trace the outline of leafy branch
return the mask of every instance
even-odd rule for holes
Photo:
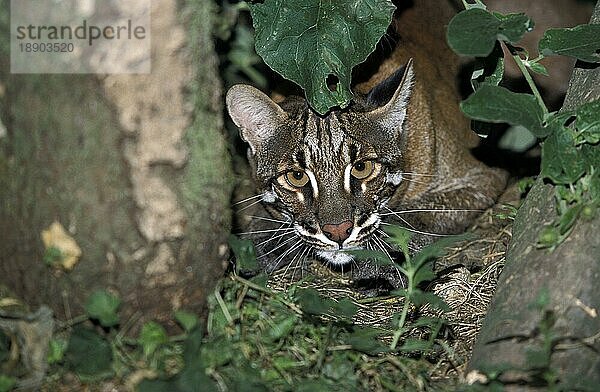
[[[573,111],[549,112],[533,80],[531,72],[547,76],[547,71],[540,63],[546,56],[563,55],[587,62],[600,63],[600,25],[582,25],[572,28],[546,30],[538,45],[540,56],[530,61],[526,50],[517,46],[517,42],[533,28],[533,21],[524,14],[502,14],[487,11],[480,0],[476,4],[464,3],[466,9],[455,16],[449,24],[447,35],[449,45],[457,54],[478,57],[479,63],[504,64],[503,51],[494,49],[501,45],[506,48],[527,82],[533,94],[519,94],[499,86],[504,69],[498,65],[490,74],[478,69],[473,75],[475,92],[461,103],[461,109],[469,117],[476,120],[495,123],[506,123],[525,128],[542,141],[541,177],[555,185],[558,217],[542,234],[537,246],[553,248],[565,239],[579,216],[593,216],[598,206],[600,193],[600,153],[597,145],[600,140],[600,101],[596,100],[582,105]]]
[[[284,77],[300,85],[304,90],[308,101],[312,108],[320,114],[324,114],[334,107],[347,107],[352,97],[350,86],[352,68],[365,60],[372,51],[389,26],[395,7],[390,0],[336,0],[324,2],[315,0],[266,0],[250,4],[252,18],[256,36],[255,41],[256,51],[264,60],[267,65]]]

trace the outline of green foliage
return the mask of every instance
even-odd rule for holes
[[[113,358],[111,345],[104,337],[98,334],[95,330],[80,326],[76,326],[70,336],[68,346],[64,356],[66,367],[76,373],[78,377],[84,381],[92,381],[108,377],[113,374],[112,367],[112,362]]]
[[[504,57],[502,55],[502,50],[497,43],[493,51],[493,55],[486,57],[477,57],[474,66],[474,70],[471,77],[471,83],[474,90],[476,90],[481,86],[485,84],[496,86],[500,83],[504,75],[505,65]]]
[[[44,253],[43,260],[46,265],[51,266],[60,265],[64,257],[60,249],[52,246],[46,249]]]
[[[48,364],[52,365],[53,364],[58,363],[62,361],[66,350],[68,346],[67,340],[59,338],[54,338],[50,340],[48,349],[47,360]]]
[[[90,318],[98,320],[103,327],[113,327],[119,323],[119,318],[117,311],[122,301],[117,297],[104,290],[97,290],[88,299],[84,307],[87,314]]]
[[[584,61],[594,63],[600,62],[600,25],[596,24],[587,24],[570,28],[550,29],[545,32],[539,43],[539,51],[543,56],[558,55],[562,55],[572,57]]]
[[[562,54],[590,62],[600,62],[599,25],[583,25],[570,29],[552,29],[547,31],[539,44],[541,54],[537,59],[530,60],[526,51],[513,45],[533,24],[523,15],[503,15],[488,12],[483,8],[466,6],[467,10],[457,14],[448,27],[448,41],[455,52],[462,55],[487,56],[478,60],[479,64],[473,74],[475,92],[461,103],[461,109],[470,118],[480,121],[509,124],[525,129],[538,138],[543,139],[542,150],[541,177],[555,184],[558,219],[542,231],[538,246],[553,248],[565,239],[584,210],[589,217],[593,215],[598,203],[596,189],[600,189],[600,178],[598,171],[600,164],[600,99],[582,105],[573,112],[549,113],[531,77],[530,72],[547,75],[547,70],[538,62],[547,55]],[[507,48],[528,82],[533,94],[519,94],[497,85],[501,71],[500,63],[504,53],[497,49],[499,44]],[[502,33],[494,31],[495,27],[501,25],[507,30]],[[486,20],[491,24],[485,28],[480,27]],[[481,30],[482,38],[475,37]]]
[[[395,8],[390,0],[337,0],[324,2],[313,0],[264,0],[250,5],[256,36],[256,51],[272,69],[301,86],[311,107],[320,114],[324,114],[334,106],[347,107],[352,96],[350,89],[351,71],[354,66],[364,61],[373,50],[391,22],[392,13]]]
[[[470,8],[455,15],[448,25],[448,44],[455,52],[467,56],[484,57],[492,53],[498,39],[505,41],[514,43],[520,40],[525,33],[533,29],[533,23],[525,14],[515,14],[503,15],[496,13],[492,13],[480,8]]]
[[[228,64],[224,71],[223,77],[230,85],[238,81],[236,75],[241,73],[250,81],[259,88],[267,88],[267,81],[264,75],[256,69],[263,61],[255,52],[254,35],[250,28],[241,24],[235,25],[235,37],[231,43],[231,47],[226,55]]]
[[[529,94],[515,93],[510,91],[506,88],[489,84],[484,84],[464,101],[460,105],[462,111],[468,116],[473,119],[489,122],[500,123],[508,123],[515,126],[519,125],[526,128],[538,137],[543,137],[547,135],[549,130],[544,127],[544,112],[533,95]]]
[[[557,184],[568,184],[576,182],[585,172],[586,165],[583,156],[575,145],[573,136],[569,130],[565,129],[564,131],[553,132],[544,142],[542,150],[542,166],[541,175]]]
[[[181,310],[179,310],[174,313],[174,317],[178,324],[187,332],[191,331],[198,326],[199,322],[198,316],[195,314]]]
[[[144,324],[140,333],[138,340],[139,345],[142,347],[144,355],[147,358],[151,356],[156,350],[160,346],[168,342],[168,336],[165,329],[159,324],[155,322],[151,321]]]
[[[443,309],[447,306],[439,298],[416,287],[432,277],[431,260],[443,253],[443,248],[454,241],[446,239],[425,249],[425,253],[410,260],[406,270],[415,286],[399,294],[407,299],[401,328],[397,326],[401,315],[396,315],[394,325],[380,328],[354,325],[353,320],[357,315],[358,307],[350,298],[328,298],[321,295],[318,290],[293,285],[283,292],[273,292],[263,285],[235,276],[222,282],[209,299],[210,310],[205,335],[193,329],[183,343],[185,367],[173,377],[160,372],[159,379],[143,381],[138,387],[139,391],[171,390],[176,391],[194,390],[192,385],[201,385],[204,390],[226,389],[239,391],[246,390],[284,391],[299,390],[369,390],[375,385],[406,385],[410,382],[405,373],[410,368],[421,368],[420,353],[431,353],[443,321],[437,318],[416,318],[408,316],[408,309],[425,305]],[[388,232],[392,244],[408,252],[409,233],[402,229],[392,227]],[[381,339],[394,335],[400,329],[396,347],[392,348]],[[427,339],[409,337],[410,331],[417,327]],[[385,260],[384,255],[367,252],[364,256]],[[398,353],[408,353],[416,358],[397,357]],[[402,363],[403,372],[398,372],[394,363]],[[408,373],[411,380],[420,375]]]
[[[228,242],[230,247],[234,254],[236,259],[236,270],[239,274],[240,271],[256,271],[258,267],[257,259],[252,241],[248,240],[241,239],[234,235],[230,235]]]
[[[0,392],[8,392],[12,390],[16,385],[17,380],[15,378],[0,374]]]

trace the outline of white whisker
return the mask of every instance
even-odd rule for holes
[[[293,228],[280,228],[282,227],[275,229],[259,230],[255,231],[251,231],[239,233],[239,235],[247,235],[258,234],[274,232],[286,231],[287,232],[292,231],[295,229]]]
[[[414,229],[404,227],[405,230],[415,233],[424,235],[431,236],[444,237],[451,236],[454,234],[447,234],[433,233],[421,231]],[[382,225],[394,226],[394,225],[389,223],[383,222],[381,222]]]
[[[296,255],[288,265],[285,270],[284,273],[286,276],[289,269],[289,268],[293,268],[294,270],[291,280],[293,283],[295,280],[295,278],[297,267],[300,267],[301,270],[303,264],[306,259],[306,255],[310,252],[310,246],[305,245]]]
[[[255,219],[272,222],[278,223],[282,223],[284,224],[288,223],[292,223],[291,220],[286,220],[286,221],[269,218],[259,216],[249,215],[245,215],[248,217]]]
[[[397,211],[393,211],[386,207],[391,212],[387,213],[381,213],[378,215],[383,216],[394,215],[411,213],[430,212],[448,213],[455,212],[483,212],[483,210],[475,209],[416,209]]]
[[[374,243],[381,251],[385,253],[385,255],[390,259],[388,260],[392,261],[394,260],[390,254],[381,243],[385,243],[384,244],[386,243],[376,236],[373,236]]]
[[[271,271],[275,271],[286,256],[303,245],[304,244],[302,240],[298,238],[298,241],[279,256],[271,263],[270,264],[269,268]],[[272,265],[275,264],[274,268]]]
[[[291,232],[288,231],[281,234],[274,233],[273,236],[272,236],[266,240],[259,242],[261,243],[256,244],[256,247],[261,247],[265,244],[271,241],[276,239],[280,239],[280,240],[277,244],[281,241],[282,237],[286,236],[287,235],[292,235],[295,233]]]
[[[244,199],[236,202],[233,204],[234,206],[245,203],[246,202],[257,199],[258,198],[262,198],[262,194],[258,194]]]
[[[297,238],[296,236],[292,236],[281,243],[281,244],[267,252],[263,254],[258,257],[259,259],[264,257],[273,252],[279,249],[292,240]]]
[[[427,174],[411,172],[402,172],[400,173],[404,176],[405,175],[419,176],[428,177],[436,177],[439,175],[433,174]]]
[[[425,182],[419,181],[412,179],[404,177],[403,180],[407,181],[408,182],[424,185],[429,185],[429,184]]]
[[[386,206],[385,209],[391,212],[394,216],[400,220],[408,226],[413,229],[415,229],[410,223],[403,218],[399,216],[396,213]]]

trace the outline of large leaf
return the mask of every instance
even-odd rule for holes
[[[600,24],[592,24],[590,25],[581,25],[571,28],[550,29],[546,31],[539,43],[539,52],[545,56],[552,55],[561,55],[573,57],[586,62],[600,62]]]
[[[164,344],[168,342],[168,336],[165,329],[159,324],[153,321],[151,321],[144,324],[141,331],[138,339],[138,343],[140,344],[143,349],[144,355],[147,358],[154,353],[159,346]]]
[[[533,23],[525,14],[516,14],[502,15],[497,13],[493,14],[481,8],[472,8],[456,14],[448,25],[447,37],[449,46],[458,54],[467,56],[482,57],[488,56],[493,50],[497,39],[511,43],[515,43],[520,40],[522,36],[533,28]]]
[[[574,144],[575,143],[569,129],[564,128],[562,129],[556,129],[544,142],[542,148],[542,168],[541,173],[543,177],[548,178],[557,184],[571,184],[578,180],[584,173],[586,168],[586,164],[583,155]]]
[[[577,115],[576,126],[582,138],[589,144],[597,144],[600,140],[600,99],[584,104],[577,109]]]
[[[313,109],[322,115],[335,106],[346,107],[352,97],[350,83],[352,67],[362,62],[374,49],[379,39],[385,32],[390,23],[394,7],[390,0],[332,0],[328,1],[308,0],[266,0],[263,2],[250,5],[256,35],[255,39],[256,51],[270,67],[285,77],[299,84],[305,91],[308,100]],[[338,82],[330,89],[327,83]]]
[[[65,354],[65,359],[66,367],[72,370],[84,381],[96,380],[108,377],[112,374],[112,351],[110,343],[95,331],[81,326],[76,326],[73,331],[70,337],[67,350]]]
[[[517,93],[512,92],[505,88],[491,85],[484,85],[475,92],[460,104],[461,109],[468,117],[478,120],[496,123],[507,123],[515,126],[520,125],[526,128],[537,137],[546,137],[550,130],[544,127],[543,122],[544,116],[544,112],[533,95]]]
[[[332,300],[320,296],[317,290],[310,288],[298,290],[297,295],[297,300],[303,311],[308,314],[317,315],[322,315],[326,313],[330,310]]]
[[[117,325],[119,322],[119,318],[117,311],[121,303],[119,298],[104,290],[98,290],[91,294],[85,305],[86,312],[90,318],[98,320],[103,327],[111,327]]]

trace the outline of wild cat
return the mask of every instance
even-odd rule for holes
[[[322,116],[312,110],[305,99],[291,96],[278,104],[252,86],[235,85],[228,91],[226,99],[229,114],[249,147],[248,155],[258,194],[249,200],[259,201],[264,210],[256,215],[247,232],[255,244],[260,267],[268,272],[310,259],[317,259],[335,267],[352,267],[355,278],[384,278],[394,287],[402,286],[404,280],[394,271],[366,262],[357,263],[347,250],[374,249],[390,254],[395,251],[386,241],[385,224],[399,224],[413,233],[409,249],[415,251],[439,236],[463,232],[479,212],[491,206],[505,186],[506,176],[503,171],[490,168],[473,158],[469,150],[478,143],[469,123],[459,111],[454,79],[457,61],[445,44],[443,33],[432,27],[420,32],[418,24],[408,40],[404,34],[392,56],[380,66],[379,71],[370,81],[359,87],[351,104],[345,109],[337,108]],[[401,15],[398,26],[411,29],[409,21],[419,17],[419,12],[433,12],[448,21],[453,12],[428,0],[429,9],[409,10]]]

